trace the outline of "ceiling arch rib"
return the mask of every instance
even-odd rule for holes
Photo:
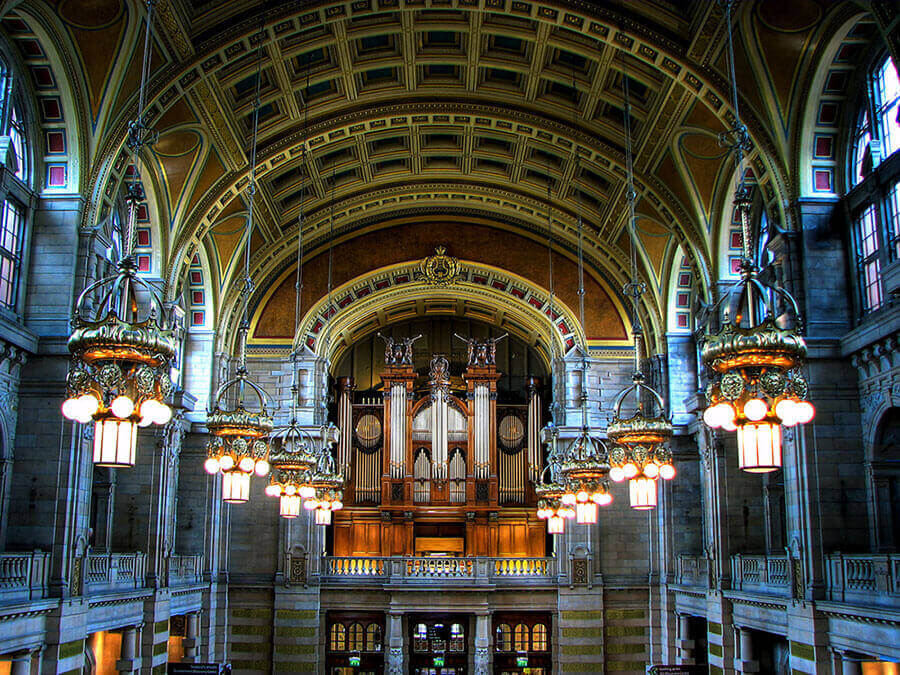
[[[346,180],[334,191],[337,222],[371,207],[370,192],[389,191],[398,180],[408,187],[418,180],[423,184],[415,188],[426,195],[438,192],[462,193],[496,191],[490,200],[514,205],[538,223],[546,218],[546,183],[551,182],[551,209],[566,226],[566,234],[573,242],[577,236],[575,222],[578,213],[584,213],[588,224],[593,224],[597,232],[588,231],[588,241],[609,249],[607,236],[600,236],[601,224],[615,220],[620,232],[626,210],[620,202],[610,207],[620,188],[614,181],[623,175],[622,158],[611,155],[608,147],[579,145],[578,141],[592,142],[592,138],[573,138],[563,135],[564,128],[552,127],[552,132],[537,126],[524,126],[523,121],[542,123],[538,118],[481,117],[476,115],[431,114],[413,125],[411,115],[384,115],[369,119],[346,115],[342,125],[322,125],[333,130],[291,145],[285,141],[263,149],[258,175],[266,193],[276,202],[282,199],[282,228],[298,210],[303,195],[310,195],[303,205],[307,223],[326,223],[331,214],[329,181],[334,174]],[[681,242],[705,264],[706,242],[700,229],[659,178],[638,176],[638,185],[649,209],[653,209]],[[202,209],[207,209],[200,231],[201,236],[237,196],[247,177],[235,175],[224,178],[199,201],[192,218]],[[408,169],[413,142],[398,143],[390,139],[414,136],[419,139],[417,154],[424,163],[437,165],[414,176]],[[406,162],[401,171],[389,170],[379,177],[380,162],[399,162],[402,155]],[[299,164],[304,146],[309,148],[308,173]],[[179,234],[181,246],[196,235],[187,229]],[[473,166],[469,175],[463,175],[462,168],[467,159]],[[615,250],[604,264],[618,265]],[[451,189],[433,182],[441,180],[455,184]],[[573,158],[573,149],[579,154],[577,163]],[[374,176],[368,177],[366,169],[373,169]],[[480,177],[482,185],[472,185]],[[173,269],[173,282],[179,272]]]
[[[640,25],[621,8],[607,10],[592,18],[577,12],[591,8],[583,3],[560,3],[558,8],[527,5],[528,11],[520,19],[526,23],[519,26],[488,25],[492,35],[518,35],[521,42],[540,26],[550,26],[553,38],[562,47],[553,47],[560,53],[584,59],[581,53],[592,53],[591,61],[600,63],[613,61],[605,53],[628,54],[630,61],[687,91],[715,109],[715,114],[726,117],[721,92],[707,83],[709,73],[701,73],[702,68],[687,68],[690,53],[704,54],[700,43],[709,43],[716,24],[715,10],[709,10],[702,18],[702,30],[692,45],[678,43],[654,33],[653,23]],[[330,27],[341,21],[348,22],[348,39],[381,30],[366,24],[367,17],[378,13],[361,5],[349,8],[342,2],[327,8],[324,3],[312,11],[296,16],[271,17],[264,38],[267,50],[284,55],[315,39],[316,25],[323,31],[319,39],[325,45],[334,43],[335,37]],[[234,41],[220,41],[221,35],[217,33],[217,49],[211,54],[200,48],[195,62],[176,73],[170,73],[167,84],[160,84],[157,100],[160,108],[187,94],[208,81],[221,88],[216,80],[221,72],[240,72],[242,59],[252,50],[251,38],[259,24],[249,19],[233,28]],[[554,82],[560,86],[573,68],[558,62],[541,64],[532,58],[528,66],[543,75],[550,100],[557,94],[557,103],[566,96],[565,89],[547,89]],[[464,25],[470,26],[477,10],[492,9],[479,3],[478,7],[459,7],[454,10],[456,16],[465,17]],[[478,62],[467,69],[479,71],[482,55],[487,68],[496,65],[488,51],[478,53]],[[433,16],[416,14],[416,26],[427,28]],[[420,9],[399,3],[397,9],[401,18]],[[417,63],[418,54],[401,53],[407,44],[398,46],[405,63]],[[578,76],[573,97],[581,97],[579,86],[589,79]],[[347,101],[338,97],[333,103],[336,110],[344,107]],[[592,95],[595,102],[599,93],[589,88],[585,89],[584,96]],[[439,28],[447,15],[443,13],[432,23]],[[589,133],[596,134],[601,125],[591,123]],[[584,111],[597,108],[585,98]],[[273,82],[284,84],[284,78],[273,77]],[[604,79],[595,77],[588,81],[595,83]],[[313,116],[320,114],[314,105]],[[317,107],[327,110],[325,103]],[[423,65],[427,55],[422,52]],[[599,56],[591,51],[601,50]]]

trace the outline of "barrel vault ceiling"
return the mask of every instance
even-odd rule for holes
[[[615,293],[628,274],[630,246],[626,234],[623,80],[629,78],[639,216],[640,270],[650,289],[644,310],[654,330],[663,331],[672,266],[684,253],[702,291],[718,276],[716,241],[729,196],[733,167],[716,138],[733,120],[724,62],[726,27],[719,2],[531,0],[367,0],[279,2],[160,0],[155,21],[148,118],[161,135],[153,150],[143,155],[143,176],[152,196],[159,270],[172,295],[181,292],[195,253],[208,265],[215,311],[220,317],[235,305],[239,289],[257,50],[262,41],[258,212],[251,247],[253,273],[261,287],[282,275],[295,259],[299,216],[309,257],[323,253],[332,236],[339,246],[360,233],[385,228],[385,245],[396,245],[401,259],[403,242],[390,242],[391,223],[419,218],[457,223],[475,220],[534,241],[546,241],[549,212],[559,250],[573,259],[582,216],[589,271]],[[80,72],[71,95],[74,108],[85,111],[80,144],[91,161],[82,167],[82,191],[90,196],[84,217],[86,226],[108,217],[127,168],[123,144],[127,122],[135,115],[144,8],[134,0],[47,3],[27,0],[12,13],[56,39],[46,56]],[[738,4],[736,45],[741,111],[756,145],[750,164],[772,217],[791,227],[788,203],[796,197],[796,178],[790,172],[794,133],[808,91],[811,66],[826,36],[860,9],[854,3],[765,0]],[[479,254],[438,240],[454,256],[476,260]]]

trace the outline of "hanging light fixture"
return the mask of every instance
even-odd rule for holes
[[[337,444],[340,434],[338,429],[334,424],[330,423],[321,430],[322,445],[319,451],[316,468],[310,478],[309,484],[315,491],[314,495],[303,503],[304,508],[314,512],[315,524],[322,525],[329,525],[332,521],[332,513],[343,508],[343,498],[344,478],[338,470],[334,457],[333,446]]]
[[[610,504],[613,499],[608,488],[609,465],[607,448],[601,440],[593,437],[589,429],[587,410],[587,353],[582,354],[581,407],[582,424],[580,433],[563,452],[560,464],[560,475],[565,480],[566,490],[561,499],[562,503],[570,508],[574,507],[576,514],[576,522],[583,524],[597,523],[598,507]],[[579,208],[578,227],[579,316],[582,333],[585,327],[584,312],[584,265],[583,224]],[[577,172],[578,157],[576,153],[575,159]]]
[[[608,438],[616,444],[610,451],[610,478],[617,482],[629,478],[630,506],[637,509],[655,508],[657,501],[656,478],[672,479],[675,474],[671,452],[666,444],[673,436],[673,425],[666,416],[663,399],[656,390],[645,384],[640,361],[643,336],[638,307],[639,300],[646,290],[645,284],[639,281],[637,267],[637,241],[635,207],[637,196],[634,184],[633,160],[630,121],[630,102],[628,76],[622,73],[625,108],[626,160],[627,183],[626,198],[628,205],[628,226],[630,242],[630,281],[623,286],[623,294],[630,300],[635,359],[631,385],[617,395],[613,408],[613,418],[607,429]],[[635,412],[629,417],[623,416],[622,405],[630,396],[635,398]]]
[[[160,291],[152,284],[138,277],[134,253],[137,211],[143,196],[137,158],[141,149],[154,143],[158,135],[144,123],[145,92],[149,71],[149,45],[154,2],[148,1],[143,61],[136,119],[130,124],[127,146],[131,155],[130,181],[126,186],[127,216],[116,274],[99,280],[87,286],[77,299],[72,318],[73,331],[68,341],[72,361],[67,378],[67,398],[61,408],[65,417],[83,424],[94,422],[93,461],[96,465],[117,468],[130,467],[135,464],[138,427],[168,424],[173,413],[166,401],[174,389],[168,372],[177,352],[179,327],[172,312],[165,308]],[[139,309],[144,300],[147,307]]]
[[[248,501],[251,475],[266,476],[270,469],[268,458],[269,450],[266,438],[273,428],[272,420],[267,411],[267,393],[251,380],[246,365],[246,345],[249,329],[249,302],[254,286],[250,273],[250,246],[253,230],[254,205],[256,189],[255,173],[258,139],[262,51],[263,40],[259,39],[257,51],[257,74],[248,186],[248,213],[244,246],[244,286],[242,290],[242,318],[238,332],[239,362],[235,377],[221,385],[215,394],[213,409],[208,413],[207,426],[212,437],[208,446],[208,456],[204,468],[210,474],[222,473],[222,499],[230,503],[242,503]],[[246,396],[250,391],[256,399],[257,406],[248,409]]]
[[[706,335],[701,352],[701,360],[711,373],[703,419],[707,426],[737,432],[739,467],[748,472],[761,473],[777,470],[782,464],[782,427],[808,423],[814,417],[815,409],[807,399],[809,387],[801,372],[808,351],[802,335],[802,318],[796,301],[788,291],[765,281],[753,260],[753,235],[750,220],[751,198],[744,174],[744,156],[752,147],[746,126],[741,121],[738,104],[731,25],[731,3],[726,3],[726,14],[732,95],[735,123],[731,130],[721,135],[719,140],[735,154],[738,183],[733,204],[740,217],[742,238],[741,277],[713,306],[711,315],[723,309],[722,326],[718,332]]]
[[[290,419],[288,424],[277,429],[271,438],[273,447],[278,448],[271,456],[272,471],[269,484],[265,490],[267,495],[280,498],[280,515],[285,518],[296,518],[301,514],[303,500],[313,498],[317,492],[311,481],[318,461],[314,438],[309,431],[299,426],[297,418],[297,403],[299,391],[297,383],[297,350],[291,353],[291,390]],[[294,315],[295,337],[299,328],[303,282],[303,208],[301,199],[300,212],[298,219],[298,241]],[[304,144],[300,163],[305,167],[307,163],[306,148]],[[307,106],[302,135],[305,142],[308,111]],[[309,79],[309,69],[307,65],[307,86]]]

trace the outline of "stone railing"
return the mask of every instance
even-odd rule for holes
[[[142,552],[132,553],[92,553],[87,556],[85,574],[85,584],[87,592],[96,593],[119,591],[142,588],[145,584],[146,564],[146,554]]]
[[[827,596],[829,600],[862,604],[874,604],[892,607],[900,607],[900,554],[847,554],[835,553],[827,556],[826,580]]]
[[[323,582],[347,583],[352,582],[391,584],[395,583],[414,584],[435,584],[464,582],[468,584],[515,584],[527,581],[532,583],[536,580],[554,581],[556,572],[555,558],[499,558],[477,557],[462,558],[456,557],[326,557],[322,577]]]
[[[186,555],[173,554],[168,559],[168,580],[169,586],[177,586],[196,585],[202,581],[202,568],[203,558],[202,554]]]
[[[749,555],[737,554],[732,557],[732,586],[734,590],[758,592],[763,594],[784,597],[789,597],[791,593],[792,576],[792,569],[791,562],[786,555]]]
[[[4,604],[39,599],[46,596],[48,586],[50,566],[50,553],[36,552],[26,553],[0,553],[0,603]]]
[[[675,584],[685,586],[696,586],[705,588],[708,584],[708,559],[702,555],[698,555],[678,554],[676,558]]]

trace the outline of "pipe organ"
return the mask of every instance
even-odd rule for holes
[[[334,515],[334,555],[442,555],[544,556],[546,539],[543,523],[535,517],[531,478],[539,473],[543,460],[539,440],[542,412],[538,378],[528,378],[527,403],[498,403],[498,373],[493,355],[496,341],[469,340],[469,362],[463,373],[451,374],[447,357],[434,355],[427,374],[417,373],[412,364],[410,339],[398,345],[388,338],[381,397],[355,401],[352,378],[338,379],[337,413],[343,430],[338,450],[340,462],[348,461],[345,508]]]

